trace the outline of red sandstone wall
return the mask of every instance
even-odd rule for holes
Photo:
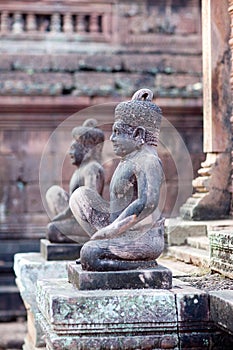
[[[51,37],[48,33],[38,34],[25,31],[17,34],[9,31],[1,33],[0,82],[0,132],[1,146],[0,150],[1,168],[0,173],[1,231],[4,235],[9,233],[20,236],[37,238],[43,236],[46,217],[39,191],[39,163],[43,149],[49,137],[59,123],[74,112],[90,105],[121,100],[130,97],[135,90],[144,86],[151,88],[154,92],[158,103],[163,109],[164,115],[180,133],[190,153],[195,173],[200,166],[200,161],[203,160],[202,149],[201,34],[200,25],[200,5],[198,0],[178,1],[147,1],[129,1],[109,2],[108,35],[101,39],[96,33],[96,43],[92,37],[83,41],[74,33],[70,36],[62,30]],[[161,157],[163,161],[169,195],[166,200],[163,214],[170,216],[177,196],[177,174],[170,155],[161,148]],[[61,152],[70,140],[71,124],[52,147],[47,172],[48,185],[58,181],[58,165]],[[109,132],[112,121],[112,115],[99,116],[99,123],[105,125],[104,129]],[[62,172],[65,187],[72,169],[67,159]],[[176,152],[180,151],[175,139],[168,137]],[[100,5],[95,1],[89,12],[98,11]],[[178,207],[188,196],[184,193],[173,215],[178,214]],[[8,3],[0,0],[0,11],[7,8]],[[40,3],[42,9],[46,1],[34,2],[34,7]],[[63,11],[67,11],[68,2],[63,1]],[[79,6],[74,0],[72,9]],[[190,179],[184,179],[184,188]],[[24,2],[16,2],[22,4],[26,10]],[[80,116],[77,123],[82,121]],[[107,197],[107,187],[105,191]]]

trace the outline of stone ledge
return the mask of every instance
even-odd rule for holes
[[[233,290],[219,290],[221,291],[217,291],[209,292],[210,296],[210,310],[211,318],[213,322],[233,335]]]
[[[155,264],[155,267],[141,269],[135,270],[119,271],[97,272],[86,271],[82,270],[81,266],[74,263],[70,263],[67,265],[68,273],[68,279],[74,286],[80,290],[104,290],[109,289],[113,290],[120,289],[139,289],[143,288],[162,289],[170,289],[172,286],[172,275],[171,271],[167,268],[163,266]]]
[[[210,253],[202,249],[198,249],[190,247],[190,246],[185,245],[183,246],[174,246],[168,247],[168,254],[169,254],[173,256],[177,259],[189,264],[193,264],[197,266],[209,267],[210,261]]]

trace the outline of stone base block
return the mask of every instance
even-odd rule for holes
[[[140,289],[144,288],[161,289],[172,289],[172,272],[167,268],[163,266],[156,264],[154,268],[123,271],[94,272],[92,272],[83,270],[81,266],[74,263],[68,263],[67,267],[68,273],[68,279],[74,286],[80,290],[93,290],[100,289],[104,290],[109,289],[113,290],[120,289]]]
[[[45,333],[46,350],[64,349],[69,350],[75,349],[80,350],[131,350],[194,349],[208,350],[215,346],[222,337],[221,332],[214,327],[209,318],[209,295],[177,280],[173,280],[174,289],[168,290],[143,289],[103,290],[87,291],[79,290],[65,280],[60,279],[51,281],[45,280],[38,282],[37,301],[40,312],[40,321]],[[222,346],[214,349],[222,349]]]
[[[75,260],[79,258],[80,256],[80,251],[82,247],[82,245],[81,244],[71,243],[51,243],[49,240],[45,239],[41,239],[40,244],[40,250],[41,254],[45,260],[49,261],[60,260]]]
[[[214,323],[218,324],[221,327],[229,332],[233,335],[233,290],[219,290],[221,291],[216,291],[210,292],[210,303],[211,317]],[[232,338],[232,344],[233,342],[233,336]]]

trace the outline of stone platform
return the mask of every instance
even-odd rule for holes
[[[160,289],[172,289],[172,275],[171,271],[167,268],[163,266],[155,264],[155,266],[147,269],[142,269],[122,271],[94,272],[82,270],[81,266],[76,264],[72,262],[67,264],[68,275],[68,279],[74,286],[80,290],[92,290],[101,289],[103,290],[110,289],[114,290],[119,289],[139,289],[143,288]]]
[[[36,300],[36,295],[37,281],[46,278],[52,280],[54,278],[67,278],[67,272],[66,267],[67,261],[47,261],[42,257],[40,253],[20,253],[15,255],[14,262],[14,269],[16,276],[16,282],[25,306],[27,313],[28,333],[25,341],[27,345],[26,349],[34,349],[45,346],[44,339],[44,334],[39,321],[38,320],[40,312]]]
[[[70,243],[51,243],[49,240],[45,239],[41,239],[40,244],[40,251],[43,258],[48,261],[61,260],[75,260],[79,258],[80,256],[80,251],[83,245],[84,244]]]
[[[65,279],[38,281],[37,302],[40,312],[40,323],[45,334],[46,350],[64,349],[69,350],[75,349],[80,350],[136,350],[185,349],[210,349],[214,345],[216,349],[230,349],[224,336],[220,330],[215,327],[210,317],[208,294],[187,285],[177,280],[173,279],[173,288],[169,290],[144,289],[136,290],[129,289],[113,290],[80,291]]]

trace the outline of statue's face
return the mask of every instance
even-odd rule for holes
[[[132,132],[127,132],[127,127],[122,121],[119,121],[115,122],[112,129],[112,133],[110,137],[110,141],[111,140],[113,144],[113,148],[116,155],[123,157],[128,154],[134,151],[137,147],[137,142],[134,138]]]
[[[71,160],[72,164],[78,166],[82,163],[85,153],[85,148],[83,144],[78,140],[72,143],[70,147],[69,153]]]

